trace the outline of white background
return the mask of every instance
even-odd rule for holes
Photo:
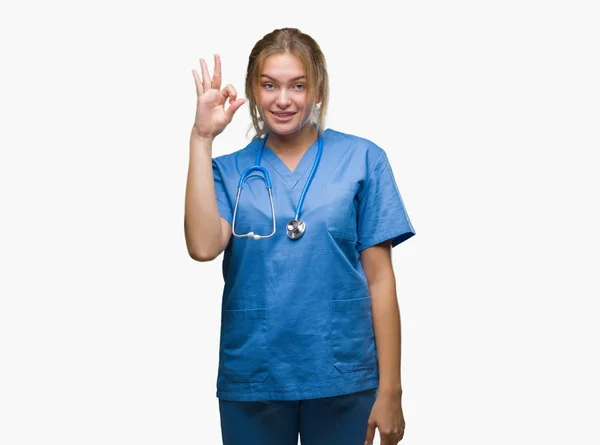
[[[4,3],[0,10],[1,71],[0,94],[0,190],[2,206],[0,224],[0,444],[36,444],[221,444],[216,381],[222,281],[221,257],[210,263],[195,263],[186,252],[183,223],[190,131],[195,113],[195,89],[191,70],[217,53],[222,57],[224,82],[233,84],[242,95],[248,54],[255,42],[277,27],[294,26],[316,38],[328,59],[332,99],[326,126],[371,139],[387,151],[417,235],[393,250],[402,323],[402,377],[407,444],[599,444],[598,338],[599,257],[598,162],[600,109],[599,14],[593,1],[447,1],[339,3],[327,2],[159,2],[122,1]],[[244,105],[214,145],[214,156],[232,152],[247,145],[248,107]]]

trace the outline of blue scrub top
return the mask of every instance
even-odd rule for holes
[[[328,129],[323,132],[323,152],[318,168],[306,195],[300,217],[306,224],[305,235],[294,241],[286,235],[286,223],[294,218],[296,206],[317,154],[318,142],[314,141],[292,173],[266,143],[261,162],[271,176],[277,231],[273,237],[259,240],[232,237],[224,253],[222,267],[224,282],[216,397],[235,401],[296,400],[335,396],[378,387],[379,371],[372,316],[371,297],[359,253],[369,247],[391,239],[393,247],[415,235],[385,151],[367,139]],[[244,149],[213,159],[214,182],[220,215],[231,224],[240,174],[253,164],[262,141],[254,138]],[[271,207],[265,183],[256,171],[243,187],[236,218],[236,233],[243,234],[251,231],[264,236],[272,232]]]

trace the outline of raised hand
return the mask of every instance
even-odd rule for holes
[[[231,121],[236,110],[241,107],[245,101],[244,99],[237,99],[237,92],[231,84],[226,85],[221,91],[221,63],[219,55],[214,55],[215,63],[213,77],[210,77],[206,63],[204,59],[200,59],[202,79],[196,70],[192,70],[196,85],[197,99],[197,107],[193,131],[198,136],[209,138],[213,138],[220,134]],[[225,110],[225,104],[229,98],[229,106]]]

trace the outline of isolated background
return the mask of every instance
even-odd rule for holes
[[[0,74],[0,260],[0,444],[215,444],[221,442],[216,387],[221,293],[221,257],[211,263],[195,263],[186,252],[182,222],[190,133],[195,111],[195,89],[191,70],[217,53],[222,57],[224,81],[242,92],[247,58],[254,43],[276,27],[297,27],[315,37],[326,54],[332,83],[328,127],[371,139],[387,151],[417,235],[393,250],[402,322],[402,377],[406,422],[405,444],[598,444],[598,338],[599,256],[598,173],[600,80],[598,10],[594,1],[496,1],[344,2],[151,2],[124,1],[7,3],[0,8],[1,69]],[[247,144],[248,108],[244,105],[214,145],[214,156],[238,150]]]

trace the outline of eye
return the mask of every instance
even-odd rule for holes
[[[263,87],[268,90],[273,89],[270,87],[274,87],[275,86],[271,83],[266,83],[262,85],[264,86]]]
[[[305,85],[303,84],[296,84],[296,87],[299,89],[304,89],[305,87]]]

